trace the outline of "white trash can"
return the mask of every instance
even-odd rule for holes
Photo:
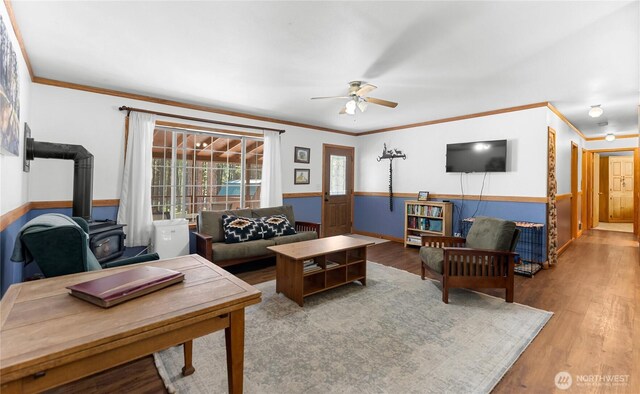
[[[153,222],[153,232],[152,251],[158,253],[161,259],[170,258],[189,254],[189,232],[188,221],[185,219],[176,219],[172,220],[161,220]]]

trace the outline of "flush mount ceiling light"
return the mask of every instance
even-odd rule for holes
[[[593,105],[589,111],[589,116],[596,118],[602,115],[604,111],[603,110],[600,106],[601,105]]]
[[[613,133],[607,133],[605,137],[605,140],[609,142],[614,141],[616,137],[615,136]]]

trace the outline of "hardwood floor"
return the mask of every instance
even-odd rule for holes
[[[637,242],[632,234],[604,231],[588,231],[573,243],[560,258],[557,266],[539,273],[532,279],[516,276],[515,302],[554,312],[554,316],[495,388],[494,393],[530,392],[539,393],[558,391],[553,383],[557,372],[566,371],[573,375],[572,392],[605,392],[640,393],[640,254]],[[63,387],[56,392],[122,392],[125,386],[128,392],[153,393],[164,391],[151,357],[143,359]],[[367,259],[420,275],[418,248],[404,248],[400,243],[389,242],[369,247]],[[231,272],[251,284],[261,283],[275,278],[275,267],[272,262],[264,261],[231,268]],[[628,382],[614,386],[601,385],[592,387],[577,383],[577,375],[593,375],[596,380],[602,375],[628,375]],[[491,290],[486,293],[504,297],[504,290]]]

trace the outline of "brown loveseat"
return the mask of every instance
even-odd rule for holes
[[[252,209],[248,208],[244,209],[220,211],[202,211],[198,217],[198,230],[195,234],[196,238],[196,249],[198,254],[219,266],[227,266],[270,257],[275,255],[266,247],[277,245],[303,241],[318,238],[320,227],[319,223],[303,222],[296,222],[294,216],[293,209],[291,205],[277,207]],[[222,218],[224,214],[236,216],[254,218],[284,214],[296,230],[296,234],[275,237],[270,239],[261,239],[238,243],[225,244]]]

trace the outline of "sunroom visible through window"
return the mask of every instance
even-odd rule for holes
[[[213,210],[236,209],[242,207],[259,207],[262,166],[263,142],[260,138],[207,133],[158,127],[154,131],[152,154],[152,208],[154,220],[177,218],[186,218],[191,222],[195,221],[198,212],[205,210]]]

